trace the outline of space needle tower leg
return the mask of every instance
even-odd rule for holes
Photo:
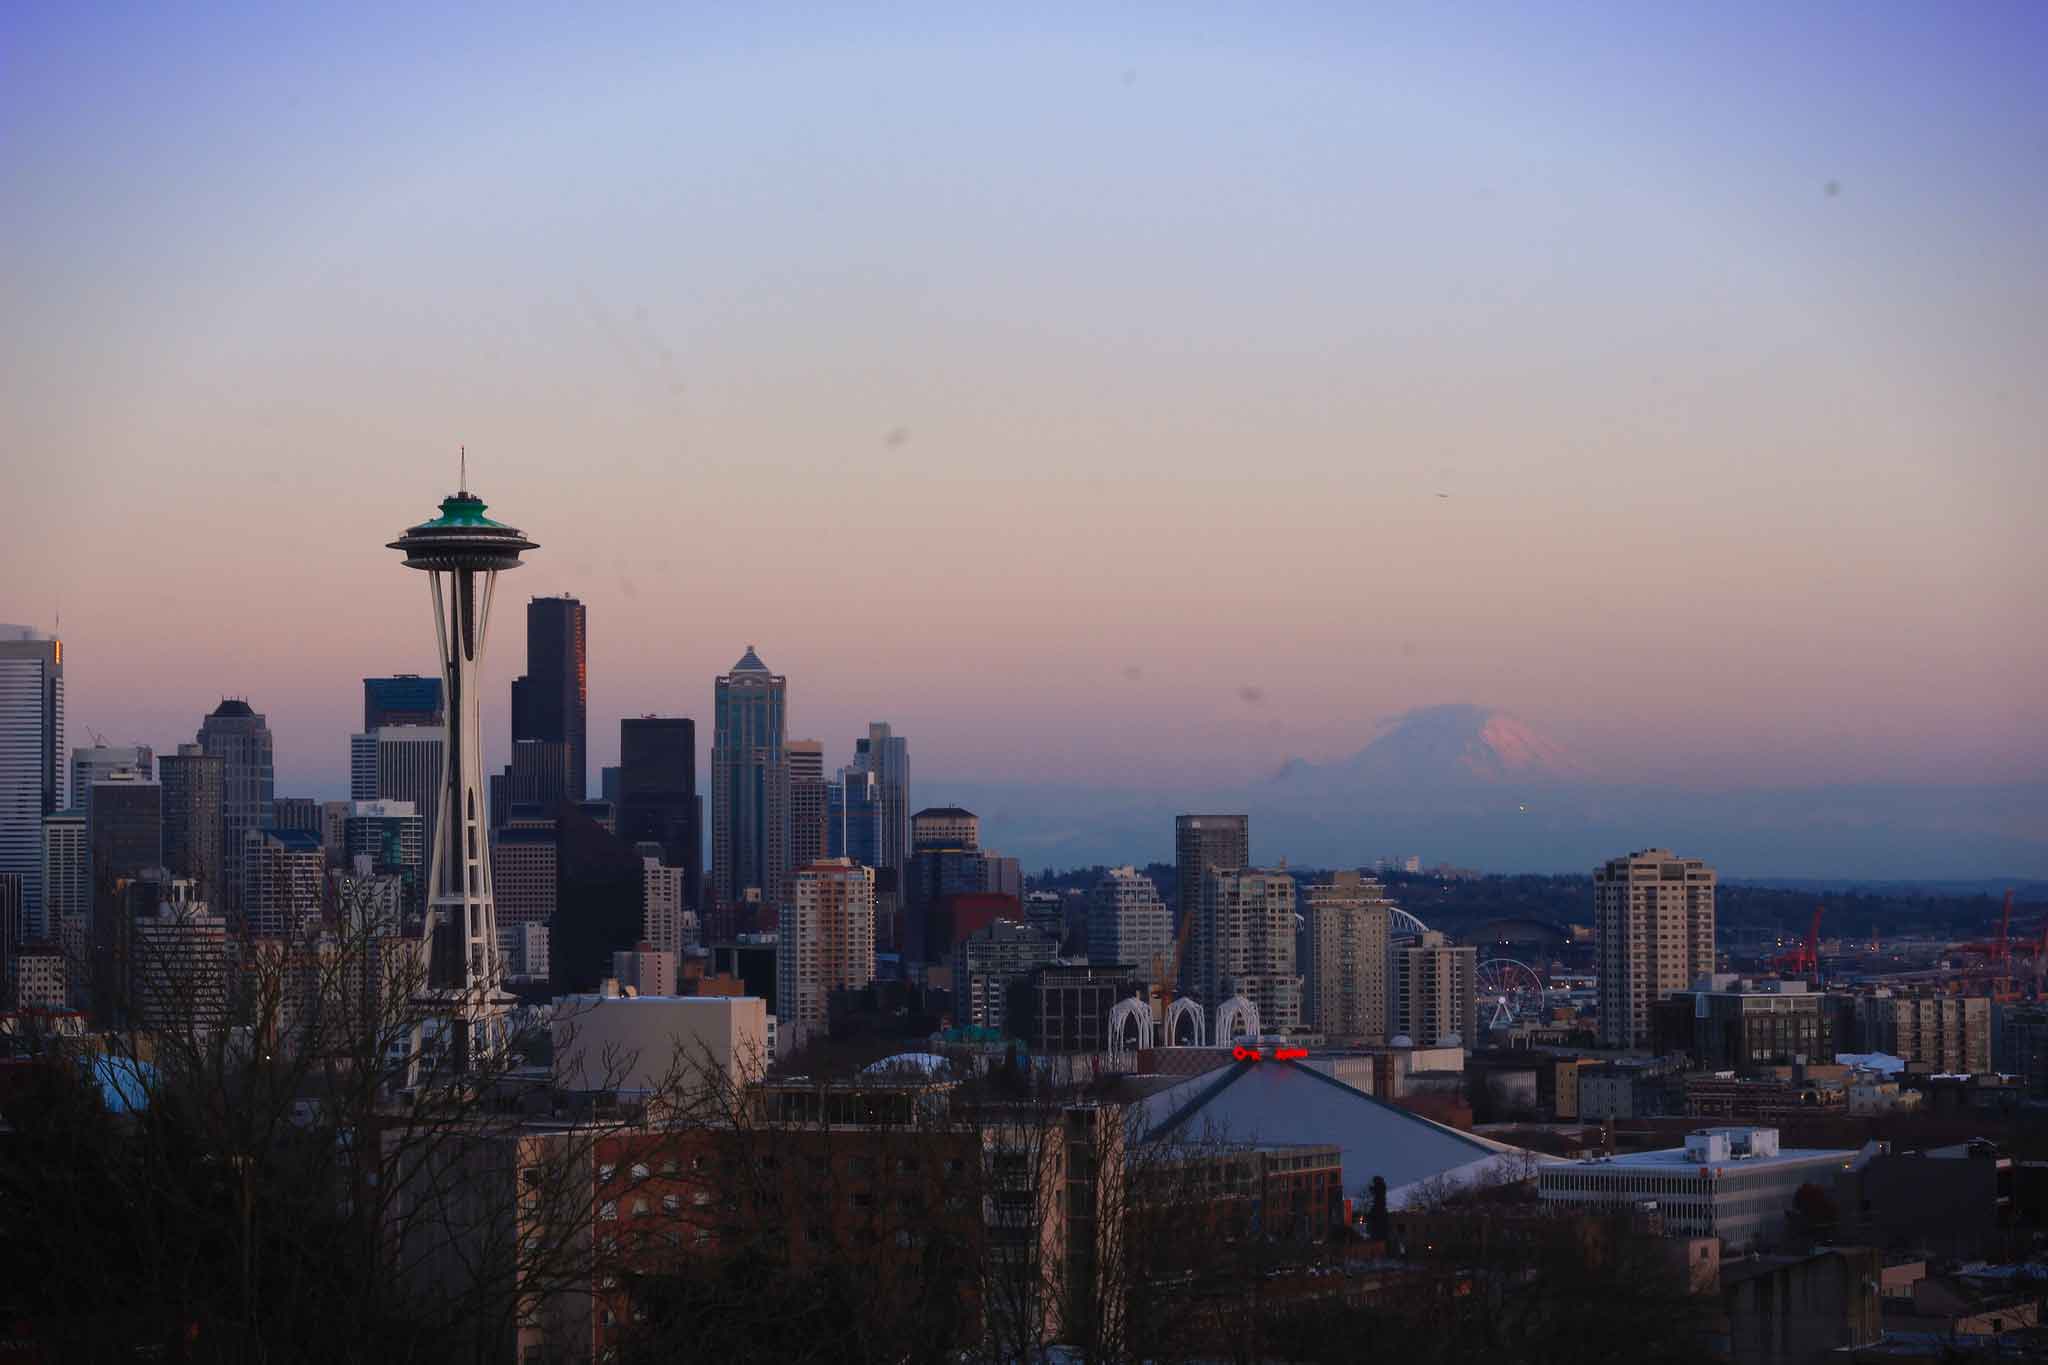
[[[484,518],[485,505],[465,489],[442,502],[440,518],[412,528],[390,546],[406,553],[406,566],[427,572],[445,694],[447,743],[434,819],[434,863],[429,876],[426,919],[427,1009],[446,1018],[453,1035],[449,1062],[457,1072],[472,1071],[503,1047],[509,998],[503,990],[490,878],[487,809],[483,786],[479,678],[496,573],[519,565],[522,551],[538,548],[517,530]]]

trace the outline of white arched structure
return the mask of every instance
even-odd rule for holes
[[[1133,996],[1119,1001],[1110,1011],[1108,1019],[1108,1053],[1113,1057],[1125,1055],[1129,1049],[1125,1041],[1126,1027],[1135,1021],[1138,1036],[1137,1047],[1145,1048],[1153,1045],[1155,1020],[1149,1003],[1141,997]]]
[[[1164,1040],[1164,1046],[1204,1046],[1206,1016],[1200,1003],[1190,997],[1181,997],[1174,1000],[1166,1011]],[[1185,1044],[1180,1043],[1181,1023],[1184,1019],[1191,1021],[1189,1042]]]
[[[1428,926],[1412,913],[1398,907],[1390,907],[1390,932],[1395,936],[1419,936],[1429,931]]]
[[[1217,1008],[1215,1017],[1214,1042],[1217,1046],[1227,1045],[1237,1036],[1257,1037],[1260,1033],[1260,1019],[1256,1004],[1241,993],[1227,1000]]]

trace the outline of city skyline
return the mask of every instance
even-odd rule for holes
[[[1514,712],[1606,780],[1701,790],[2037,782],[2048,761],[2048,640],[2038,628],[2045,395],[2029,378],[2048,343],[2033,247],[2048,111],[2025,60],[2048,24],[2036,8],[1989,7],[1969,26],[1897,9],[1754,10],[1744,24],[1582,9],[1573,25],[1481,5],[1452,15],[1336,16],[1292,10],[1187,29],[1136,17],[1022,30],[935,14],[865,26],[624,14],[615,30],[512,17],[446,68],[415,35],[228,16],[164,30],[147,14],[101,31],[58,12],[10,20],[25,66],[0,103],[23,137],[1,152],[0,207],[15,225],[6,494],[21,533],[0,547],[1,619],[62,629],[74,657],[70,731],[170,748],[221,696],[248,697],[276,733],[282,790],[340,797],[361,678],[432,670],[409,590],[373,562],[389,517],[453,487],[459,443],[502,505],[557,523],[554,558],[520,594],[574,593],[591,611],[588,769],[615,762],[620,718],[691,715],[708,773],[709,680],[752,640],[801,686],[790,730],[839,746],[879,715],[916,737],[923,794],[973,803],[978,779],[1171,795],[1261,781],[1290,759],[1338,763],[1415,708],[1465,702]],[[521,613],[505,612],[482,685],[495,698],[519,671]],[[198,53],[230,47],[271,56],[201,81]],[[88,503],[105,553],[81,562],[68,530]],[[150,205],[149,249],[127,246],[134,194]],[[278,572],[250,575],[244,558],[290,538]],[[504,723],[490,722],[486,766],[507,760]],[[2042,845],[1997,871],[2041,872]]]

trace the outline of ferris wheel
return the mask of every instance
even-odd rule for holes
[[[1492,958],[1478,964],[1475,975],[1475,994],[1488,1029],[1510,1027],[1518,1022],[1542,1017],[1547,992],[1541,977],[1528,965],[1514,959]]]

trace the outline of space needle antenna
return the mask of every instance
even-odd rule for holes
[[[459,445],[460,474],[458,488],[465,491],[467,487],[466,474],[466,444]]]

